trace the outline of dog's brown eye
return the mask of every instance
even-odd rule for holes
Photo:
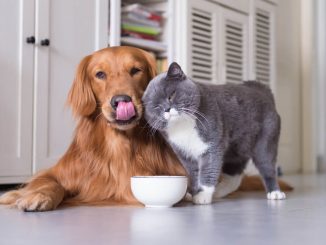
[[[106,74],[104,72],[100,71],[98,72],[97,72],[95,76],[99,79],[103,79],[102,80],[106,78]]]
[[[141,69],[134,67],[130,70],[130,75],[132,76],[141,71]]]

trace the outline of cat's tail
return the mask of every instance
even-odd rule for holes
[[[238,190],[243,191],[264,191],[265,189],[261,178],[257,175],[244,175],[241,183],[238,189]],[[294,189],[291,185],[284,181],[280,179],[278,179],[278,183],[282,191],[291,191]]]

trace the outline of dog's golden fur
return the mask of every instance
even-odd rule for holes
[[[142,118],[142,110],[141,97],[148,83],[156,74],[154,59],[147,53],[139,49],[128,47],[116,47],[104,49],[84,58],[77,69],[76,76],[68,97],[68,102],[78,120],[78,123],[73,140],[67,151],[55,166],[37,175],[22,189],[5,193],[0,199],[0,203],[13,205],[22,210],[39,211],[55,209],[61,202],[72,202],[82,204],[103,203],[133,204],[137,203],[131,192],[130,185],[130,177],[136,175],[185,175],[185,171],[170,148],[159,135],[152,135]],[[131,97],[137,112],[137,118],[128,125],[119,125],[112,116],[114,112],[110,105],[110,101],[113,95],[126,94]],[[95,74],[99,71],[106,73],[106,80],[98,79]],[[131,74],[130,70],[135,67],[140,70],[135,74]]]

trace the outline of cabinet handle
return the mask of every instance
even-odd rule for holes
[[[26,38],[26,42],[29,44],[35,44],[35,37],[33,36],[28,37]]]
[[[50,40],[48,39],[44,39],[40,41],[40,45],[43,46],[49,46],[50,44]]]

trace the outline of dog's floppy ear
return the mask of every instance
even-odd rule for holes
[[[90,79],[87,70],[88,65],[92,55],[88,55],[80,63],[77,69],[74,81],[68,95],[67,103],[71,106],[73,113],[75,117],[82,116],[87,116],[93,113],[96,108],[96,100],[93,91],[92,91]]]
[[[149,81],[154,78],[157,74],[157,69],[155,56],[152,54],[143,50],[141,51],[143,52],[148,64],[148,71],[149,77]]]

